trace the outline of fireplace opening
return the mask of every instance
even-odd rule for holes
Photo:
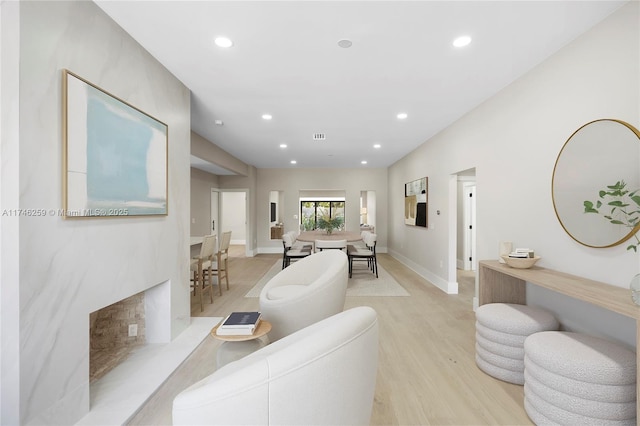
[[[108,306],[91,313],[90,318],[90,383],[92,383],[105,375],[128,357],[131,352],[135,347],[146,344],[145,307],[145,293],[141,292]]]

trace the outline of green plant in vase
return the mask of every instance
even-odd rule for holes
[[[328,215],[324,215],[318,219],[318,228],[325,230],[328,235],[332,234],[333,230],[341,227],[343,223],[343,217],[339,216],[335,217],[329,217]]]
[[[639,190],[629,191],[626,187],[626,182],[622,180],[613,185],[607,186],[605,190],[599,190],[599,198],[595,203],[589,200],[584,201],[584,213],[591,213],[600,214],[612,224],[634,229],[638,227],[640,219],[640,195],[638,195]],[[636,253],[640,242],[636,232],[634,236],[636,243],[627,246],[627,250],[632,250]]]

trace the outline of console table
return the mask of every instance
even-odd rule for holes
[[[636,320],[636,329],[637,379],[638,395],[640,398],[640,357],[638,357],[638,342],[640,342],[640,306],[636,306],[632,301],[630,289],[623,288],[565,273],[535,266],[529,269],[517,269],[501,263],[496,260],[479,261],[478,268],[479,279],[478,296],[479,305],[490,303],[509,303],[526,304],[526,282],[542,287],[620,314]],[[640,413],[639,397],[636,410]],[[640,426],[640,416],[636,423]]]

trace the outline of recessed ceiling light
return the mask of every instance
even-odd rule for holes
[[[264,120],[270,120],[272,119],[272,115],[268,114],[263,114],[262,117]]]
[[[397,118],[401,120],[403,120],[407,118],[408,116],[408,114],[403,112],[404,113],[401,113],[397,114]]]
[[[367,162],[368,161],[365,160],[361,161],[361,164],[367,164]]]
[[[222,120],[215,120],[215,125],[219,126],[223,126],[224,124]]]
[[[469,45],[471,41],[471,37],[467,36],[460,36],[453,41],[453,45],[456,47],[463,47]]]
[[[216,37],[214,41],[217,46],[224,48],[228,48],[233,46],[233,43],[229,38],[225,37]]]
[[[379,144],[375,144],[372,146],[376,149],[382,148],[381,147],[381,145]]]
[[[295,160],[291,160],[290,163],[293,164],[297,164],[297,161]]]
[[[285,143],[279,145],[281,149],[282,148],[287,148],[287,144],[283,144]]]
[[[342,39],[337,42],[338,46],[342,48],[348,48],[352,46],[352,42],[350,40],[346,39]]]

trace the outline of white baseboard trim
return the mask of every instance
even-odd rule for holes
[[[458,285],[457,281],[453,282],[449,282],[445,280],[400,254],[392,250],[388,252],[391,256],[422,277],[443,291],[448,294],[458,294]]]

